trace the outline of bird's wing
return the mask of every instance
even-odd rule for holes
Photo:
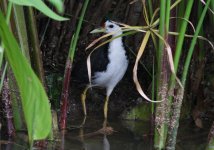
[[[103,46],[93,52],[91,56],[91,62],[92,76],[93,76],[95,72],[101,72],[106,70],[107,68],[108,62],[109,64],[108,53],[108,44],[107,44]]]

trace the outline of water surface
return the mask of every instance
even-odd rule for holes
[[[103,127],[103,120],[99,118],[88,117],[85,121],[85,123],[82,128],[81,126],[83,119],[80,118],[71,120],[68,123],[68,128],[63,137],[61,133],[54,141],[48,143],[48,147],[42,149],[59,150],[153,150],[153,133],[150,122],[140,121],[126,121],[118,119],[110,120],[108,122],[108,126],[111,126],[114,130],[113,134],[107,135],[98,132],[97,131]],[[200,129],[196,127],[191,121],[187,120],[181,122],[178,133],[178,137],[177,141],[176,150],[201,150],[205,149],[206,142],[207,136],[209,129]],[[6,137],[1,136],[1,145],[0,149],[5,150],[21,150],[28,149],[27,138],[26,133],[20,132],[22,133],[17,133],[17,137],[10,142],[9,143]]]

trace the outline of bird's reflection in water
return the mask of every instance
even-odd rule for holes
[[[106,135],[104,135],[103,140],[103,150],[110,150],[110,144],[108,140]]]
[[[108,140],[106,135],[104,135],[102,136],[103,140],[99,139],[101,140],[96,140],[98,139],[94,140],[86,139],[83,141],[82,140],[83,144],[83,150],[110,150],[110,144]]]
[[[86,121],[86,117],[83,121],[82,126],[81,130],[80,128],[80,132],[79,136],[82,143],[83,149],[84,150],[110,150],[110,144],[108,139],[107,136],[108,135],[112,134],[114,132],[112,127],[108,126],[107,125],[107,120],[105,119],[103,123],[103,127],[100,129],[94,132],[90,133],[84,134],[84,125]]]

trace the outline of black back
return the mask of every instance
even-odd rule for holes
[[[108,55],[108,50],[109,44],[106,44],[101,47],[95,50],[91,55],[91,64],[92,76],[93,76],[95,72],[105,71],[109,62]],[[79,83],[83,83],[85,84],[89,83],[88,77],[87,64],[87,58],[84,57],[84,58],[75,63],[73,67],[71,77],[72,75],[72,80]]]
[[[104,71],[107,69],[107,66],[109,62],[108,53],[109,44],[105,44],[105,45],[94,51],[91,56],[91,62],[92,76],[93,76],[95,72],[99,72]]]

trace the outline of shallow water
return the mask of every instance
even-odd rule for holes
[[[68,123],[69,124],[68,129],[65,133],[63,138],[61,135],[57,137],[55,141],[49,142],[48,147],[43,149],[58,150],[153,150],[153,137],[150,122],[138,121],[133,121],[111,120],[108,121],[108,126],[110,126],[116,131],[109,135],[105,135],[95,131],[97,131],[102,128],[103,124],[102,119],[97,119],[88,117],[85,122],[83,128],[78,127],[82,123],[81,119],[70,120]],[[197,129],[192,122],[187,120],[188,121],[182,121],[179,129],[176,150],[202,150],[205,148],[207,135],[208,133],[208,128],[202,129]],[[6,143],[7,139],[1,137],[1,144],[0,149],[5,150],[21,150],[28,149],[27,143],[27,139],[26,135],[22,133],[18,133],[17,138],[12,140],[14,142]]]
[[[75,131],[70,130],[66,135],[65,137],[65,148],[76,149],[98,150],[134,150],[151,149],[151,143],[148,142],[152,140],[150,140],[152,136],[147,134],[149,134],[149,132],[145,130],[149,126],[151,124],[140,121],[132,122],[134,121],[127,121],[111,120],[108,122],[108,126],[111,126],[114,130],[114,132],[110,135],[105,135],[98,133],[93,134],[95,133],[94,132],[102,128],[103,124],[103,122],[104,121],[91,118],[87,118],[86,122],[84,126],[83,130]],[[69,139],[73,133],[73,137],[78,136],[78,134],[82,134],[86,136],[83,136],[78,142],[75,140],[67,140],[66,142],[66,139]],[[131,130],[135,130],[137,126],[142,126],[142,124],[145,128],[137,133],[132,132]],[[75,144],[76,146],[77,147],[72,148]]]

